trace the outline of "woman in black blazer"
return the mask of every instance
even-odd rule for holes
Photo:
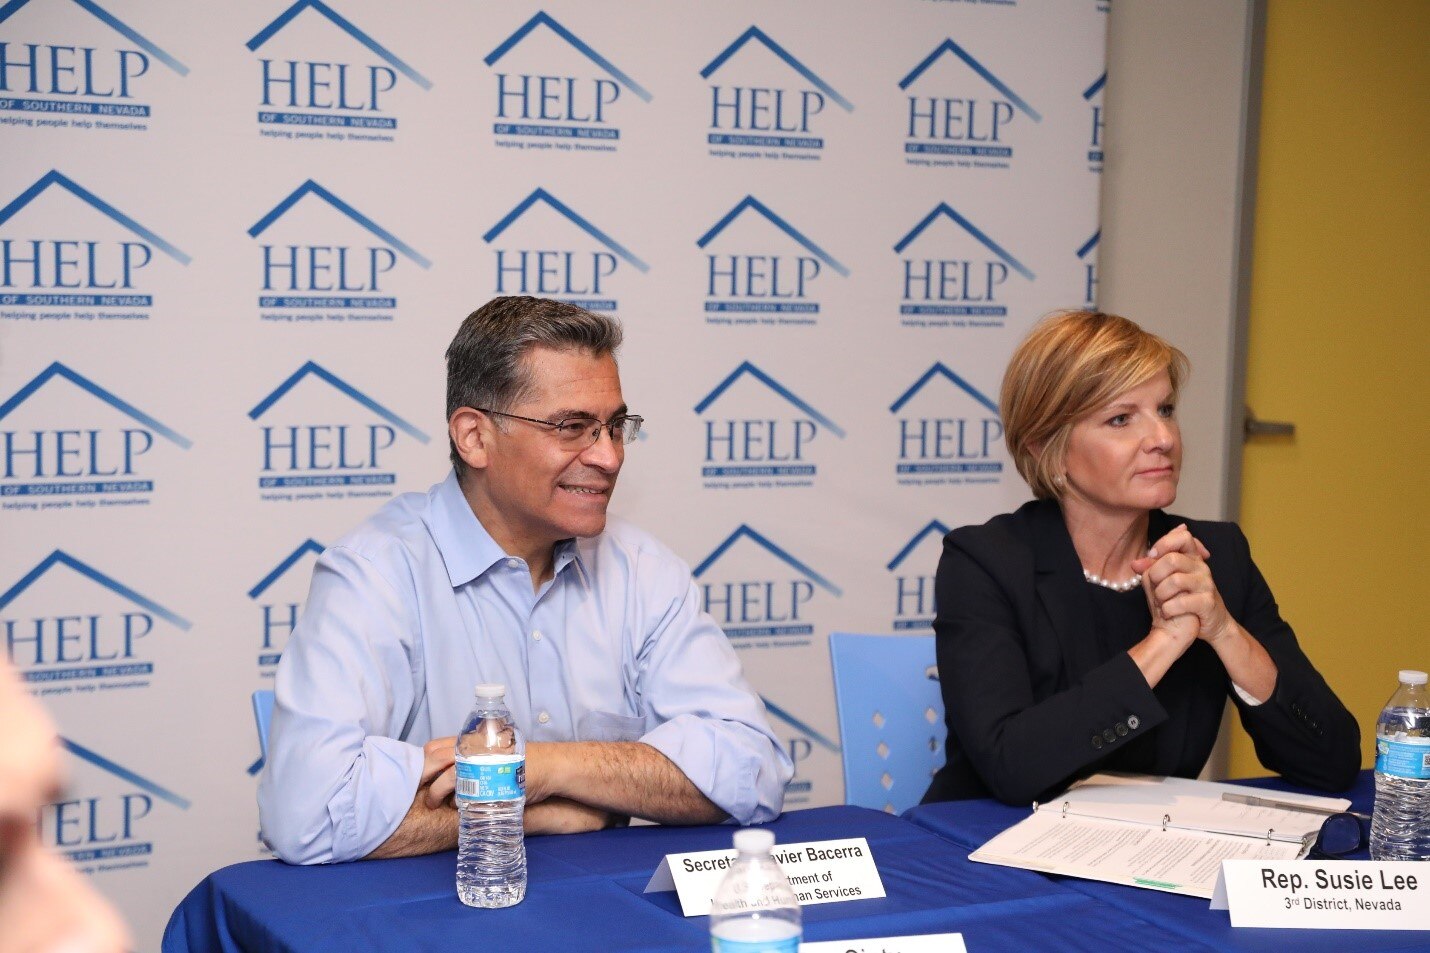
[[[1264,765],[1296,783],[1331,790],[1349,787],[1360,767],[1359,727],[1297,645],[1236,524],[1187,520],[1162,511],[1175,500],[1182,450],[1174,403],[1188,366],[1184,354],[1122,317],[1082,311],[1057,314],[1039,324],[1014,353],[1004,379],[999,406],[1012,458],[1037,498],[1016,511],[948,534],[937,573],[936,650],[948,726],[947,760],[924,797],[925,802],[989,796],[1017,805],[1048,798],[1079,778],[1103,769],[1195,777],[1211,752],[1227,697],[1232,699]]]

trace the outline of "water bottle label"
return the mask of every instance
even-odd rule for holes
[[[1377,753],[1375,771],[1384,774],[1402,778],[1430,780],[1430,738],[1408,738],[1404,740],[1393,740],[1378,738],[1376,744]]]
[[[727,939],[716,937],[711,938],[712,953],[798,953],[801,937],[795,936],[784,939],[758,940],[752,941]]]
[[[458,758],[456,762],[456,795],[458,799],[479,802],[509,801],[523,798],[525,777],[523,755],[488,755],[475,758]]]

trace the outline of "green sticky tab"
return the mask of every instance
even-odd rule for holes
[[[1157,888],[1174,889],[1181,889],[1179,884],[1158,881],[1142,878],[1134,878],[1134,882],[1138,885]]]

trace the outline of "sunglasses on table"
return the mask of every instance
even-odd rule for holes
[[[1362,813],[1346,811],[1328,815],[1318,831],[1315,841],[1308,855],[1307,859],[1342,859],[1363,849],[1368,845],[1368,832],[1370,817]]]

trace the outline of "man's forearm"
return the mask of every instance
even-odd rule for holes
[[[528,835],[579,833],[624,825],[629,820],[626,816],[616,814],[562,797],[550,797],[540,802],[527,805],[524,812],[524,831]]]
[[[399,828],[364,859],[380,859],[422,855],[454,849],[458,846],[458,811],[447,803],[435,809],[425,806],[425,789],[418,794]],[[576,833],[603,829],[617,822],[618,818],[609,812],[561,797],[551,797],[539,803],[528,806],[525,811],[524,824],[526,834]]]
[[[708,799],[663,753],[641,742],[533,742],[528,746],[526,767],[529,833],[552,833],[599,829],[610,822],[605,814],[633,816],[668,824],[718,823],[728,815]],[[401,824],[367,859],[413,856],[451,850],[457,846],[458,818],[456,809],[446,799],[439,807],[428,806],[428,784],[422,785]],[[550,802],[551,811],[535,810]],[[603,813],[585,811],[584,806]]]
[[[458,837],[458,811],[448,801],[433,809],[425,803],[426,785],[418,790],[413,803],[397,829],[364,859],[379,859],[422,855],[456,849]]]
[[[654,747],[641,742],[532,742],[527,749],[528,803],[538,803],[548,797],[564,797],[611,813],[634,816],[669,824],[718,823],[728,815],[705,796],[674,763]]]

